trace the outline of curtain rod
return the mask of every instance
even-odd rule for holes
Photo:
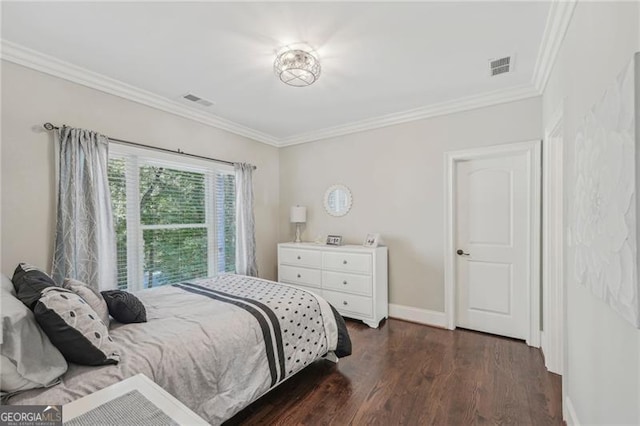
[[[177,154],[193,158],[203,159],[220,163],[228,164],[233,166],[235,163],[230,161],[192,154],[184,152],[179,149],[177,150],[173,150],[144,144],[108,137],[108,140],[123,144],[128,145],[150,149],[168,153]],[[53,123],[48,122],[43,125],[43,126],[47,131],[56,130],[60,128],[51,124]],[[254,171],[258,167],[253,166]]]

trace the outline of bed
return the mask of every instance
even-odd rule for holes
[[[305,367],[323,357],[345,356],[351,354],[351,343],[342,317],[321,297],[297,288],[265,280],[236,275],[225,275],[141,291],[136,294],[146,307],[148,322],[139,324],[119,324],[112,320],[109,333],[120,348],[121,360],[117,365],[94,367],[71,364],[59,384],[52,387],[27,391],[11,396],[6,402],[10,404],[64,404],[139,373],[143,373],[212,424],[220,424]]]

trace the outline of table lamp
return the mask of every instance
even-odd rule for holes
[[[306,218],[307,212],[305,206],[292,206],[290,212],[290,222],[296,224],[296,228],[295,241],[293,242],[299,243],[301,242],[300,233],[301,235],[300,226],[302,223],[306,223]]]

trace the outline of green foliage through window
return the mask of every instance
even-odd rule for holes
[[[110,159],[108,166],[108,175],[115,232],[116,236],[117,264],[117,272],[118,288],[123,289],[127,289],[127,276],[128,272],[127,265],[127,223],[126,218],[127,214],[126,195],[125,166],[125,161],[122,159]]]
[[[235,176],[228,174],[216,174],[217,211],[218,229],[223,230],[218,235],[218,245],[220,252],[218,258],[218,263],[217,268],[218,272],[235,272],[235,240],[236,236],[235,231],[236,227],[235,222],[235,199],[236,195],[235,186]]]
[[[160,286],[197,278],[235,271],[235,177],[231,174],[213,170],[207,170],[145,162],[134,156],[128,155],[120,157],[116,155],[110,159],[108,171],[117,243],[118,287],[125,289],[134,289]],[[131,278],[138,282],[130,283]],[[137,200],[137,206],[132,205]]]
[[[144,225],[195,224],[205,224],[205,174],[178,170],[154,166],[141,166],[140,171],[140,221]]]

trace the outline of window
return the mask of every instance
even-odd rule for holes
[[[235,270],[235,180],[232,169],[204,161],[181,158],[174,155],[111,144],[108,172],[116,234],[117,248],[118,288],[132,290],[160,286]]]

